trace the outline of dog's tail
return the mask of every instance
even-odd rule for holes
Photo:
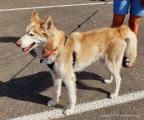
[[[137,54],[137,37],[135,33],[131,31],[131,30],[128,26],[124,25],[123,24],[120,28],[119,26],[119,31],[124,40],[126,41],[127,45],[125,52],[125,57],[129,58],[132,64],[135,62]]]

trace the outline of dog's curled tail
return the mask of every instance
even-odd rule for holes
[[[126,41],[127,45],[125,52],[125,57],[129,58],[132,64],[135,62],[137,54],[137,37],[135,33],[131,31],[131,30],[128,26],[124,25],[123,25],[118,29],[122,32],[120,32],[121,34],[121,36],[125,37],[123,39]]]

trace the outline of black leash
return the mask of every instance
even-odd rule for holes
[[[102,5],[95,11],[89,16],[81,23],[76,26],[78,27],[75,27],[67,36],[66,34],[66,38],[64,39],[66,39],[64,45],[67,41],[67,40],[71,34],[72,33],[79,29],[81,26],[82,28],[82,24],[83,26],[87,21],[91,20],[91,23],[94,24],[91,19],[94,15],[96,15],[101,9],[102,11],[102,7],[103,9],[109,2],[109,0],[105,1],[103,5]]]
[[[95,11],[89,16],[81,23],[77,25],[77,27],[72,30],[68,35],[68,36],[72,33],[79,29],[81,26],[82,28],[82,25],[86,23],[88,21],[101,10],[103,9],[101,8],[104,8],[109,2],[109,0],[108,0]]]
[[[66,40],[67,40],[68,37],[69,39],[69,35],[77,30],[81,27],[82,27],[82,25],[86,23],[88,21],[96,14],[110,2],[108,1],[107,1],[100,7],[98,7],[100,8],[95,11],[89,16],[87,16],[89,17],[85,19],[82,23],[78,24],[78,26],[71,31],[68,35],[67,37],[66,35]],[[34,58],[29,62],[28,63],[28,64],[24,66],[21,70],[11,77],[11,79],[13,79],[18,75],[27,67],[32,63],[35,58],[36,60],[36,57],[32,57]],[[74,54],[73,52],[74,60],[73,66],[75,64],[76,58],[75,52]],[[52,66],[54,65],[50,66],[50,67],[54,67]],[[65,41],[65,42],[66,42],[66,41]]]
[[[10,80],[14,79],[17,75],[18,75],[26,68],[32,63],[35,58],[36,60],[36,57],[33,57],[32,60],[31,60],[19,71],[14,75],[12,76]]]

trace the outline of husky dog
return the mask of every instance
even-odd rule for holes
[[[118,28],[103,28],[91,31],[83,32],[73,32],[67,40],[64,32],[56,28],[54,25],[51,17],[48,17],[46,20],[40,19],[38,13],[35,11],[32,12],[31,22],[28,24],[25,35],[17,41],[17,45],[21,47],[24,52],[28,52],[35,48],[37,54],[43,57],[43,59],[41,62],[48,64],[51,73],[53,78],[54,84],[54,89],[53,98],[48,103],[49,106],[54,106],[59,102],[59,98],[61,94],[61,85],[63,80],[67,88],[69,97],[69,107],[63,112],[68,115],[72,114],[76,103],[76,87],[75,83],[76,79],[75,72],[80,71],[90,65],[94,62],[98,60],[103,61],[106,65],[111,74],[110,79],[106,79],[104,83],[111,83],[114,79],[116,83],[116,87],[115,92],[110,95],[111,98],[117,98],[119,90],[121,81],[120,72],[121,67],[123,58],[125,56],[130,59],[131,62],[134,63],[137,55],[137,37],[128,27],[124,25]]]
[[[48,105],[52,105],[52,106],[58,103],[61,92],[61,82],[63,81],[65,84],[67,88],[69,97],[69,104],[68,108],[63,112],[68,115],[73,113],[74,108],[76,103],[76,83],[75,85],[76,79],[75,72],[83,70],[85,68],[90,65],[94,62],[98,60],[103,61],[106,65],[111,74],[111,75],[110,79],[107,79],[103,81],[106,83],[111,83],[114,79],[116,84],[116,88],[113,94],[112,92],[110,96],[113,99],[117,97],[119,92],[121,80],[120,71],[122,64],[123,57],[125,56],[130,59],[131,62],[134,63],[137,55],[137,39],[136,35],[132,32],[128,26],[124,25],[118,28],[103,28],[91,31],[83,32],[76,32],[72,33],[68,39],[65,39],[64,32],[63,32],[55,27],[54,26],[51,17],[49,17],[46,24],[50,25],[47,30],[48,35],[47,38],[48,39],[42,51],[42,55],[44,59],[45,62],[46,60],[48,65],[51,69],[51,71],[54,81],[54,92],[52,100],[48,102]]]

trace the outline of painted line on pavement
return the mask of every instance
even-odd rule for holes
[[[94,110],[98,109],[112,106],[120,104],[129,102],[137,100],[144,99],[144,89],[143,91],[139,91],[134,93],[126,94],[118,97],[114,99],[103,99],[97,100],[90,102],[85,103],[77,105],[76,106],[74,112],[74,114],[78,114]],[[66,116],[62,114],[63,110],[61,109],[57,109],[53,110],[44,112],[37,113],[29,115],[16,118],[10,119],[13,120],[49,120],[59,118],[66,117]]]
[[[97,2],[93,3],[89,3],[75,4],[71,4],[59,5],[45,6],[29,7],[21,8],[16,8],[4,9],[0,9],[0,12],[4,12],[13,11],[28,10],[39,9],[43,9],[54,8],[58,8],[71,7],[82,6],[86,6],[97,5],[101,5],[105,3],[106,2]],[[112,4],[114,2],[108,2],[108,4]]]

